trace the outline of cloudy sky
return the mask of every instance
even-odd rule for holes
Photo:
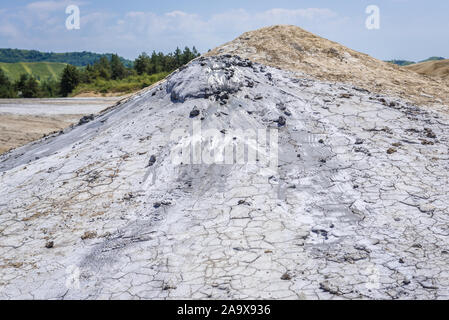
[[[33,49],[58,52],[75,51],[113,52],[132,59],[144,51],[172,51],[178,46],[196,46],[201,53],[233,39],[243,32],[274,24],[292,24],[380,59],[401,58],[413,60],[420,60],[435,55],[449,57],[449,1],[445,0],[339,0],[225,0],[165,0],[161,1],[147,0],[110,0],[50,1],[0,0],[0,48]],[[68,15],[64,11],[71,3],[80,7],[81,24],[79,30],[67,30],[65,24]],[[381,26],[379,30],[369,30],[364,26],[368,15],[364,12],[368,5],[377,5],[380,9]]]

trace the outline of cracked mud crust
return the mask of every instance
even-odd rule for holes
[[[15,150],[0,157],[0,299],[267,299],[449,299],[448,209],[449,143],[449,116],[435,108],[418,107],[396,97],[376,95],[352,86],[299,78],[297,74],[269,67],[236,57],[222,56],[198,59],[163,82],[103,114],[64,133]],[[196,109],[203,128],[217,128],[225,132],[238,128],[279,128],[279,167],[275,174],[266,175],[258,165],[173,165],[169,152],[183,142],[170,140],[173,129],[192,127],[191,111]]]

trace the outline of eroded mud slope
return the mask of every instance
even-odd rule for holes
[[[297,78],[294,74],[229,56],[198,59],[163,83],[98,117],[64,133],[18,149],[0,158],[0,298],[78,299],[117,298],[280,298],[284,299],[353,298],[449,298],[448,209],[448,114],[411,105],[398,98],[374,95],[365,90],[346,85]],[[201,121],[202,129],[213,128],[226,133],[238,128],[279,129],[279,164],[274,172],[263,170],[263,165],[173,164],[170,152],[189,142],[189,135],[174,140],[170,138],[174,129],[190,129],[194,120]]]

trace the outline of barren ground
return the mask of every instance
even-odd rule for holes
[[[445,59],[447,60],[429,61],[408,66],[404,67],[417,73],[433,77],[441,78],[449,81],[449,59]]]
[[[0,154],[40,138],[45,135],[65,128],[79,121],[84,115],[95,114],[112,105],[121,98],[100,98],[90,99],[71,98],[67,99],[0,99]]]
[[[429,77],[395,65],[378,60],[366,54],[355,51],[335,42],[322,38],[295,26],[277,25],[245,33],[236,39],[217,48],[206,54],[206,56],[233,54],[246,58],[256,62],[283,69],[301,72],[320,80],[350,83],[376,93],[382,93],[400,97],[418,104],[449,105],[449,83],[445,79]]]
[[[228,56],[198,59],[156,86],[148,89],[89,122],[0,156],[0,299],[380,299],[449,299],[448,220],[448,167],[449,115],[433,108],[417,107],[402,99],[355,89],[351,85],[301,78],[296,74]],[[266,168],[264,148],[258,151],[259,161],[251,163],[205,164],[173,163],[172,153],[189,154],[183,150],[199,137],[190,133],[194,121],[200,122],[203,129],[215,129],[227,142],[219,144],[204,138],[202,146],[203,155],[243,144],[245,138],[231,133],[238,129],[277,130],[279,146],[277,166]],[[185,128],[186,133],[173,140],[172,132]],[[190,118],[195,107],[198,112],[196,118]]]

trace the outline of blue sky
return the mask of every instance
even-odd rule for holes
[[[59,52],[76,51],[113,52],[132,59],[144,51],[172,51],[178,46],[197,46],[201,53],[233,39],[243,32],[274,24],[293,24],[319,35],[380,59],[402,58],[412,60],[421,60],[433,55],[449,57],[449,0],[420,1],[416,0],[306,0],[245,0],[229,0],[225,1],[211,0],[171,0],[159,1],[129,0],[103,0],[17,1],[1,0],[0,5],[0,47],[7,47]],[[68,30],[64,27],[67,16],[64,9],[71,4],[77,4],[81,11],[81,30]],[[365,10],[368,5],[377,5],[380,9],[381,24],[379,30],[369,30],[365,28],[366,15]]]

